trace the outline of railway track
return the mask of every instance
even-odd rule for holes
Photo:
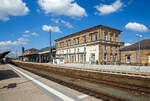
[[[132,76],[143,77],[150,78],[150,73],[146,72],[137,72],[139,71],[135,72],[126,71],[116,70],[109,70],[98,68],[89,68],[83,67],[85,68],[73,67],[66,67],[69,68],[77,70],[82,70],[86,71],[95,72],[107,73],[119,75],[123,75]],[[61,66],[64,68],[67,68],[63,66]],[[56,67],[58,67],[57,65]]]
[[[75,89],[79,91],[95,97],[98,98],[102,99],[105,101],[150,101],[150,87],[143,86],[131,84],[129,84],[122,82],[118,82],[101,79],[99,79],[75,75],[70,75],[73,73],[65,73],[62,69],[62,73],[61,70],[57,71],[58,70],[52,70],[47,66],[43,67],[45,68],[38,66],[38,67],[33,65],[29,67],[23,66],[24,65],[20,66],[20,67],[38,75],[54,81],[58,83],[69,87]],[[74,69],[76,70],[88,72],[92,72],[96,73],[100,71],[101,70],[82,69],[78,68]],[[106,73],[105,71],[103,72],[101,71],[103,74],[107,74],[116,75],[121,77],[124,76],[124,72],[123,75],[118,74],[120,73],[120,72],[117,74],[112,72],[111,73],[107,71]],[[133,78],[132,74],[128,75],[126,73],[126,77],[131,78]],[[142,76],[141,76],[138,78],[146,78]],[[109,90],[110,91],[105,91],[105,90]],[[69,68],[72,69],[74,68]]]
[[[79,86],[72,83],[66,82],[60,79],[59,79],[49,76],[42,72],[42,73],[37,70],[33,69],[34,68],[29,68],[23,67],[23,69],[24,69],[35,74],[45,78],[51,80],[60,84],[76,90],[84,93],[97,98],[99,99],[103,99],[103,101],[124,101],[126,100],[115,98],[117,97],[107,95],[105,94],[100,93],[90,89]]]

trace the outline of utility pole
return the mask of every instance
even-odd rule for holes
[[[140,70],[141,58],[140,53],[140,49],[141,45],[139,40],[139,68]],[[143,35],[136,34],[136,37],[141,38],[142,36]]]
[[[49,30],[50,43],[49,52],[50,50],[49,55],[49,59],[50,57],[49,61],[51,62],[52,54],[51,49],[52,51],[51,39],[51,30]]]
[[[16,60],[18,56],[18,51],[16,49]]]

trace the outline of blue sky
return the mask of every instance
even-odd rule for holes
[[[20,51],[23,45],[26,49],[31,48],[35,48],[40,49],[49,46],[49,35],[48,30],[51,29],[52,31],[52,36],[53,44],[55,44],[54,40],[72,33],[77,32],[84,29],[100,24],[112,27],[123,31],[121,35],[121,40],[126,43],[134,43],[138,41],[143,39],[150,38],[150,23],[149,19],[150,17],[150,13],[149,8],[150,0],[62,0],[6,0],[0,0],[0,35],[1,33],[0,42],[0,52],[8,50],[15,52],[16,50]],[[141,38],[136,38],[136,34],[141,34],[144,36]]]

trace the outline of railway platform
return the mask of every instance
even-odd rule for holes
[[[6,65],[0,65],[0,99],[3,101],[102,101],[101,99],[97,99],[95,98],[80,92],[69,88],[44,78],[27,71],[17,67],[9,64],[4,64]]]

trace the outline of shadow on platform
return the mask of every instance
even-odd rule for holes
[[[7,89],[11,88],[14,88],[18,86],[16,85],[20,85],[25,83],[32,82],[32,80],[28,80],[18,83],[11,83],[6,86],[4,86],[1,88],[0,89],[9,88]],[[34,79],[39,80],[41,78],[36,78]]]
[[[17,87],[17,84],[15,83],[11,83],[6,86],[4,86],[1,88],[0,89],[6,88],[10,89],[8,88],[13,88]]]
[[[0,70],[0,80],[10,79],[11,78],[15,78],[19,77],[18,73],[17,75],[13,70]]]

